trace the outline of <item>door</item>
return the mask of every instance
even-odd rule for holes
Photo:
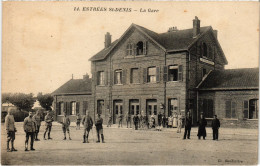
[[[118,117],[119,112],[121,114],[123,114],[123,104],[122,100],[115,100],[114,102],[113,117],[113,124],[114,124],[118,123],[116,122]]]
[[[149,99],[148,101],[147,99],[146,108],[146,114],[148,117],[150,121],[150,118],[152,114],[153,114],[155,118],[155,120],[156,124],[158,120],[157,115],[157,100],[155,99]]]
[[[130,101],[129,109],[131,111],[129,112],[131,115],[132,118],[135,114],[139,115],[140,113],[140,111],[139,100],[135,99],[131,100]]]

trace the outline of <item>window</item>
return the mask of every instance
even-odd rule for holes
[[[130,55],[134,55],[134,49],[132,48],[134,48],[132,43],[128,43],[127,46],[127,55],[132,56]]]
[[[98,74],[98,80],[97,78],[98,82],[97,81],[98,85],[105,85],[104,72],[105,71],[99,71]]]
[[[202,46],[202,56],[204,57],[208,57],[208,49],[206,43],[203,43]]]
[[[129,104],[130,102],[129,106],[130,114],[132,115],[139,114],[140,113],[139,106],[139,100],[137,99],[134,99],[130,100]]]
[[[117,84],[122,84],[122,70],[115,70],[115,76],[114,80],[115,78],[114,83]]]
[[[156,82],[156,67],[152,67],[148,68],[148,76],[147,74],[148,78],[147,76],[147,82],[153,83]]]
[[[137,68],[132,68],[131,71],[131,75],[130,82],[133,83],[140,83],[139,69]]]
[[[173,112],[177,112],[178,110],[178,99],[176,98],[171,98],[173,99],[169,99],[168,102],[168,116],[174,115],[173,114]]]
[[[227,102],[226,100],[226,118],[236,118],[236,103],[231,101],[232,100],[228,100]]]
[[[97,112],[98,114],[102,114],[102,113],[104,110],[104,100],[98,100],[97,103]]]
[[[83,101],[83,115],[86,115],[86,110],[88,110],[88,102],[87,101]]]
[[[71,102],[71,110],[70,115],[76,115],[76,102]]]
[[[144,51],[144,45],[142,41],[139,41],[136,46],[136,55],[143,55],[144,54],[143,49]]]
[[[247,119],[258,119],[258,109],[259,111],[258,99],[252,99],[248,101],[246,100],[244,101],[244,105],[243,109],[244,107],[243,113],[244,111],[244,118]]]
[[[170,67],[169,65],[168,74],[169,72],[168,76],[168,78],[169,76],[168,81],[178,81],[178,66],[176,65],[171,65]]]
[[[204,67],[202,70],[202,79],[207,73],[207,71]]]

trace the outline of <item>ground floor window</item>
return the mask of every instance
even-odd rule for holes
[[[86,110],[88,110],[88,101],[83,101],[83,110],[82,114],[85,115],[86,115]]]
[[[226,114],[226,118],[236,118],[236,102],[229,100],[225,102]]]
[[[76,115],[76,102],[74,101],[72,102],[71,103],[70,115]]]
[[[131,115],[139,114],[140,112],[139,100],[137,99],[132,99],[131,101],[130,99],[129,106],[129,110]]]
[[[104,100],[98,100],[97,103],[97,114],[102,114],[102,113],[104,110]]]
[[[177,112],[178,110],[178,99],[176,98],[172,98],[168,100],[168,116],[174,115],[173,114],[173,112]]]
[[[155,99],[148,99],[146,104],[147,110],[146,108],[146,113],[148,116],[153,114],[156,115],[157,115],[157,100]]]
[[[199,109],[200,113],[203,113],[204,117],[207,118],[213,118],[214,112],[214,103],[212,99],[203,99],[199,101]]]
[[[64,110],[65,112],[64,107],[64,102],[59,102],[59,110],[58,115],[64,115]]]
[[[252,100],[247,101],[249,100],[245,100],[244,103],[244,109],[243,111],[245,120],[246,119],[258,119],[258,109],[259,111],[258,99],[250,99]]]

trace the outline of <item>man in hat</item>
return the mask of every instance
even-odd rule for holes
[[[107,127],[111,127],[112,121],[112,115],[108,109],[109,114]]]
[[[33,119],[36,123],[35,139],[35,141],[40,141],[40,139],[38,139],[38,134],[40,130],[41,122],[41,117],[38,109],[36,113],[33,117]]]
[[[135,130],[138,130],[139,117],[137,115],[137,113],[136,113],[133,118],[133,121],[135,126]]]
[[[121,125],[122,128],[122,121],[123,117],[121,113],[119,111],[118,118],[119,122],[118,129]]]
[[[89,143],[88,140],[89,132],[92,128],[93,124],[93,121],[90,115],[89,116],[89,111],[86,110],[86,114],[83,118],[82,121],[83,127],[84,125],[83,139],[83,143]]]
[[[202,112],[200,117],[202,118],[198,121],[198,135],[197,133],[198,139],[200,139],[202,135],[204,140],[205,140],[206,134],[206,128],[207,122],[203,114]]]
[[[34,136],[36,129],[36,123],[33,119],[32,111],[30,111],[29,114],[29,116],[24,119],[24,125],[23,125],[25,133],[26,133],[25,147],[25,151],[28,151],[28,148],[29,136],[31,141],[30,144],[30,150],[32,151],[36,150],[33,147],[34,140]]]
[[[66,140],[66,130],[69,136],[69,140],[71,140],[69,126],[70,126],[70,122],[69,115],[68,117],[66,112],[65,111],[64,116],[62,122],[62,127],[64,135],[64,139],[62,140]]]
[[[190,134],[192,123],[192,119],[190,115],[190,112],[187,112],[187,116],[185,118],[185,122],[184,120],[185,125],[184,123],[185,129],[184,135],[183,139],[186,139],[186,135],[189,140],[190,138]]]
[[[162,117],[163,119],[161,112],[159,112],[158,117],[158,130],[161,131],[162,121]]]
[[[128,129],[128,125],[130,129],[131,127],[132,129],[131,124],[131,116],[129,112],[127,112],[125,118],[126,118],[127,126]]]
[[[80,131],[80,127],[81,117],[79,113],[78,112],[76,119],[76,127],[77,125],[76,130],[78,130],[79,129]]]
[[[46,128],[44,133],[44,137],[43,137],[45,141],[47,139],[45,138],[47,131],[48,133],[48,139],[52,139],[50,136],[50,134],[52,126],[52,122],[54,121],[52,115],[51,116],[50,111],[47,111],[47,114],[44,119]]]
[[[103,120],[100,115],[101,114],[97,114],[97,117],[95,123],[97,135],[98,140],[95,142],[99,143],[100,141],[100,133],[101,135],[102,143],[104,143],[103,127],[102,124],[103,126]]]
[[[15,121],[13,115],[12,108],[8,108],[8,113],[5,118],[5,124],[7,135],[7,152],[18,151],[14,148],[15,132],[17,131],[15,125]],[[9,147],[9,143],[11,140],[11,150]]]
[[[220,122],[218,118],[217,119],[217,115],[214,115],[214,119],[212,120],[212,124],[213,136],[213,140],[218,140],[218,131],[220,126]]]

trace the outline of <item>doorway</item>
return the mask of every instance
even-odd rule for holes
[[[122,114],[123,114],[123,101],[121,100],[114,100],[113,116],[113,124],[114,124],[118,123],[116,121],[119,113]]]

